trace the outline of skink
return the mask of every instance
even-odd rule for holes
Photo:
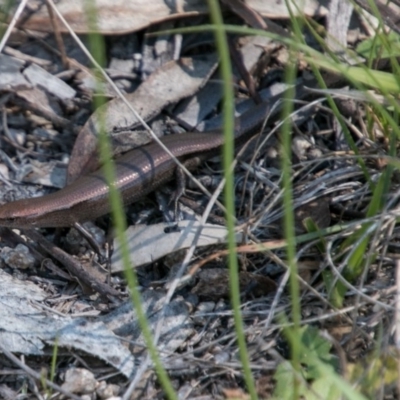
[[[62,227],[71,226],[78,222],[93,220],[110,212],[110,208],[108,194],[109,190],[101,170],[84,176],[59,191],[40,197],[15,201],[0,206],[0,226],[16,228],[52,227]],[[132,150],[116,160],[116,179],[115,186],[120,190],[124,205],[130,204],[148,194],[173,178],[176,168],[176,164],[166,152],[156,143],[151,143],[145,146]],[[224,143],[224,138],[220,130],[203,133],[190,133],[166,136],[161,140],[176,157],[190,169],[196,166],[203,160],[211,157],[217,153]],[[270,103],[261,103],[240,116],[236,121],[234,136],[236,142],[244,141],[254,135],[268,113]]]

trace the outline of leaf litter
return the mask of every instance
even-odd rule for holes
[[[395,170],[385,207],[368,221],[369,233],[364,273],[355,281],[347,282],[342,312],[331,306],[337,299],[327,283],[336,281],[348,263],[353,243],[343,241],[354,234],[367,214],[372,195],[371,186],[357,161],[360,157],[349,146],[340,124],[325,103],[325,92],[297,91],[296,111],[292,116],[293,155],[292,164],[299,264],[302,281],[302,323],[319,325],[320,332],[307,328],[302,331],[305,342],[311,338],[322,346],[303,360],[312,381],[311,391],[326,395],[330,387],[316,372],[319,358],[331,366],[332,353],[338,356],[346,372],[346,362],[351,362],[349,370],[358,380],[364,349],[375,345],[374,338],[362,328],[372,331],[380,324],[391,325],[384,313],[393,310],[393,261],[397,256],[397,228],[398,178]],[[108,394],[139,398],[153,398],[161,392],[150,365],[146,363],[144,343],[127,295],[125,283],[120,273],[110,275],[82,238],[73,246],[72,255],[83,265],[91,263],[107,283],[120,292],[121,298],[110,302],[86,288],[77,278],[30,260],[37,249],[31,242],[29,258],[21,251],[20,269],[16,258],[2,257],[3,268],[0,272],[2,296],[0,344],[3,349],[30,357],[28,362],[39,369],[41,357],[47,358],[48,366],[55,347],[60,347],[57,383],[65,382],[64,389],[76,393],[88,392],[103,399]],[[75,163],[77,150],[72,151],[76,134],[97,119],[91,108],[93,88],[81,80],[93,76],[76,45],[66,39],[69,69],[65,69],[59,61],[55,42],[51,34],[34,32],[35,28],[48,32],[51,25],[44,7],[33,13],[24,26],[34,31],[15,31],[8,42],[13,55],[0,55],[0,95],[3,123],[13,133],[2,137],[2,178],[1,197],[3,202],[22,197],[38,196],[53,188],[61,187],[70,157]],[[210,260],[197,275],[189,276],[168,305],[164,305],[165,295],[182,263],[182,256],[168,256],[168,248],[176,249],[176,242],[165,234],[166,225],[151,198],[129,208],[130,220],[156,229],[151,235],[165,237],[159,257],[148,250],[146,259],[137,265],[144,307],[154,332],[160,337],[158,344],[162,360],[180,393],[190,398],[212,394],[217,399],[244,392],[229,300],[224,248],[219,238],[194,252],[193,261],[204,259]],[[221,116],[218,109],[221,96],[211,36],[190,35],[180,42],[175,34],[165,38],[172,43],[146,42],[158,57],[140,47],[141,33],[158,29],[154,24],[167,19],[170,26],[192,25],[189,15],[202,19],[203,7],[194,2],[190,11],[148,13],[157,2],[140,4],[147,18],[131,17],[132,1],[118,18],[108,10],[106,2],[99,6],[100,31],[104,34],[125,34],[117,39],[108,36],[114,82],[127,90],[128,98],[157,132],[212,129],[221,125]],[[290,313],[288,296],[285,291],[287,277],[282,226],[279,119],[271,118],[266,121],[267,138],[254,138],[242,155],[235,175],[238,225],[246,242],[250,237],[253,243],[239,247],[243,319],[259,397],[269,397],[274,391],[274,379],[281,383],[292,378],[289,366],[278,362],[283,357],[288,359],[287,345],[275,318],[283,312]],[[246,46],[245,38],[234,44],[243,56],[246,74],[238,66],[234,76],[238,96],[237,108],[251,106],[251,101],[243,93],[255,93],[262,98],[270,98],[274,107],[280,107],[287,86],[281,82],[283,69],[290,55],[281,44],[275,46],[261,38]],[[363,121],[370,108],[369,101],[348,89],[350,108],[341,99],[342,92],[333,92],[373,182],[377,182],[388,163],[388,144],[385,129],[377,119],[367,127]],[[131,146],[130,135],[143,140],[143,128],[134,129],[136,121],[117,98],[106,104],[109,134],[126,132]],[[266,9],[268,2],[249,2],[244,5],[263,17],[271,18],[283,30],[284,11]],[[203,74],[195,79],[176,73],[182,65],[196,66],[199,59],[205,61]],[[219,177],[219,160],[211,160],[196,173],[202,181],[211,173]],[[77,7],[67,16],[78,33],[88,32]],[[316,18],[328,12],[321,2],[308,2],[307,14]],[[310,87],[309,72],[299,57],[300,72],[296,85]],[[204,196],[189,185],[187,194],[200,210],[204,209]],[[17,392],[21,386],[11,373],[0,390]],[[2,232],[2,244],[14,248],[17,244],[13,235]],[[334,337],[343,352],[328,346],[322,329]],[[81,388],[67,385],[71,375],[87,379]],[[367,34],[359,25],[339,28],[359,33],[359,41]],[[393,366],[388,365],[386,390],[392,390]],[[92,153],[94,146],[75,143],[75,148]],[[213,218],[223,220],[221,208],[213,207]],[[130,69],[116,73],[116,67],[127,61]],[[106,230],[99,229],[99,241],[106,244]],[[68,248],[67,235],[61,233],[61,246]],[[306,218],[312,218],[320,230],[315,230]],[[13,179],[31,184],[14,186]],[[55,232],[47,231],[46,237],[54,240]],[[29,180],[29,169],[39,176]],[[107,85],[107,96],[115,96]],[[341,88],[346,84],[340,81],[335,84]],[[218,184],[210,180],[211,190]],[[113,261],[111,269],[120,270]]]

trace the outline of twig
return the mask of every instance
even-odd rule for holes
[[[63,65],[66,69],[70,68],[65,48],[64,43],[62,39],[61,33],[59,28],[59,24],[54,14],[53,9],[50,4],[48,0],[46,0],[46,4],[50,19],[53,29],[56,42],[58,47],[61,54],[61,58]]]
[[[39,373],[33,370],[25,364],[20,361],[14,354],[9,351],[0,343],[0,349],[8,359],[24,371],[30,376],[39,381],[45,381],[47,386],[63,394],[68,398],[74,400],[82,400],[81,397],[75,395],[68,391],[64,389],[60,386],[46,379]]]
[[[71,274],[79,279],[94,290],[107,297],[120,297],[121,293],[114,289],[110,286],[100,281],[92,275],[87,272],[75,259],[58,247],[44,238],[42,235],[33,230],[25,230],[24,232],[30,239],[34,241],[46,251],[65,266]]]
[[[0,54],[3,50],[5,45],[11,34],[11,33],[15,26],[22,12],[25,8],[27,4],[28,0],[23,0],[19,5],[8,27],[1,40],[0,45]]]

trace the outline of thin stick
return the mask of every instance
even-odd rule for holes
[[[75,395],[68,391],[64,389],[60,386],[46,379],[39,373],[38,373],[19,360],[14,354],[9,351],[0,343],[0,349],[4,354],[7,358],[33,378],[38,381],[45,381],[47,386],[63,394],[68,398],[74,400],[82,400],[81,397]]]
[[[14,14],[12,19],[5,33],[4,34],[0,43],[0,53],[2,52],[5,45],[9,37],[19,18],[27,4],[28,0],[23,0],[19,5],[15,13]]]
[[[56,42],[60,52],[61,56],[61,60],[64,67],[64,68],[68,69],[70,68],[65,48],[64,44],[59,27],[59,24],[54,14],[53,9],[50,4],[48,0],[46,0],[46,4],[49,15],[53,30]]]

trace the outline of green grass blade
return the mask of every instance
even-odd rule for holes
[[[226,181],[224,193],[226,212],[226,223],[228,231],[228,235],[227,239],[229,252],[228,256],[230,287],[230,294],[238,345],[246,386],[252,400],[257,399],[257,394],[250,366],[245,337],[242,318],[240,310],[240,296],[237,255],[236,250],[235,230],[234,181],[231,172],[231,166],[233,161],[234,143],[233,130],[234,132],[234,95],[232,83],[232,72],[228,44],[221,13],[219,5],[216,0],[208,0],[211,18],[215,26],[215,32],[216,45],[220,58],[220,69],[223,82],[224,100],[223,99],[224,122],[224,132],[225,142],[223,152],[223,162]]]
[[[138,285],[137,278],[130,261],[128,245],[125,233],[126,227],[126,220],[123,212],[124,208],[120,193],[114,184],[115,180],[115,169],[112,157],[110,141],[104,129],[100,129],[99,136],[99,152],[103,167],[104,176],[109,186],[110,191],[109,195],[113,221],[117,239],[120,245],[121,253],[124,266],[124,270],[132,301],[144,339],[152,361],[154,365],[157,376],[167,398],[171,400],[178,399],[167,374],[162,364],[155,346],[147,319],[143,309],[140,294],[138,290]],[[103,38],[97,34],[96,23],[96,8],[94,2],[86,0],[85,5],[85,10],[91,29],[90,39],[92,54],[97,63],[96,68],[98,73],[101,74],[99,66],[103,64],[105,55]],[[103,96],[94,96],[95,104],[98,108],[105,103]],[[105,127],[105,117],[104,113],[99,113],[100,126]]]

